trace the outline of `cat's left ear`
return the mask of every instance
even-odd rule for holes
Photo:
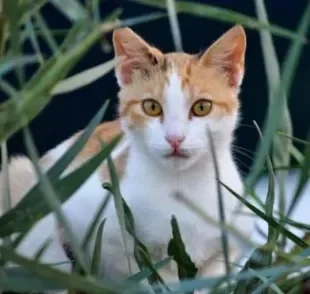
[[[134,71],[144,69],[148,69],[149,67],[157,64],[163,55],[159,50],[150,45],[139,36],[130,29],[128,28],[122,28],[114,30],[113,35],[113,42],[115,57],[120,59],[116,67],[116,75],[119,85],[123,86],[131,82]]]
[[[236,88],[240,87],[243,79],[244,73],[244,64],[246,48],[246,35],[244,30],[242,26],[236,25],[224,34],[216,41],[209,48],[203,55],[200,60],[200,63],[204,66],[213,67],[217,69],[227,77],[227,80],[230,87]]]

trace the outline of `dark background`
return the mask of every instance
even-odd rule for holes
[[[113,72],[90,85],[65,95],[56,96],[49,105],[30,125],[35,141],[41,155],[42,154],[85,126],[107,98],[111,99],[110,108],[104,120],[111,120],[115,118],[117,102],[117,86]],[[242,122],[236,134],[236,145],[246,149],[245,154],[237,154],[239,165],[243,172],[247,173],[252,161],[258,138],[256,130],[251,122],[255,120],[261,127],[265,117],[268,100],[265,72],[258,31],[247,29],[248,45],[246,60],[246,73],[240,98],[242,103]],[[309,45],[305,45],[291,93],[289,105],[293,122],[295,136],[305,139],[310,125],[310,54]],[[179,18],[182,34],[184,52],[195,53],[205,48],[233,25],[207,19],[181,14]],[[308,1],[304,0],[265,0],[270,22],[293,30],[297,28],[300,19]],[[149,42],[166,52],[175,50],[167,17],[145,24],[138,25],[132,28]],[[123,7],[123,12],[120,18],[124,19],[156,11],[155,9],[123,0],[104,0],[101,6],[101,16],[103,17],[117,7]],[[108,53],[102,51],[102,46],[98,43],[83,58],[70,74],[76,73],[111,59],[113,55],[113,50]],[[253,0],[206,0],[204,1],[194,1],[225,7],[255,17],[255,9]],[[59,29],[68,28],[70,24],[67,19],[49,3],[41,10],[51,29]],[[25,153],[25,149],[20,131],[7,142],[10,155]],[[290,40],[278,37],[274,37],[278,58],[282,64],[290,44]],[[42,44],[42,52],[49,55],[49,49]],[[26,43],[24,48],[25,52],[31,50],[31,46]],[[14,76],[9,76],[8,80],[14,83]],[[31,68],[27,70],[27,75],[32,73]],[[0,92],[1,102],[5,96]],[[110,34],[107,42],[112,42]]]

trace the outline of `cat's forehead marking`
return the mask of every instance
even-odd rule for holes
[[[163,96],[165,112],[170,118],[177,118],[183,115],[186,111],[186,106],[188,102],[188,96],[183,86],[183,78],[180,72],[176,66],[172,65],[170,70],[167,73],[167,82],[164,87]]]

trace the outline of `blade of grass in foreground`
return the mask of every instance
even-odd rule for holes
[[[20,266],[42,280],[48,282],[49,287],[44,287],[45,290],[54,289],[78,289],[87,293],[109,294],[114,293],[122,293],[122,289],[126,288],[119,284],[114,284],[114,283],[105,281],[101,283],[83,277],[74,273],[68,273],[55,269],[50,266],[38,263],[30,259],[24,257],[14,252],[13,250],[0,246],[0,254],[5,257],[6,260],[14,263]],[[13,289],[14,291],[18,285],[18,291],[23,291],[32,290],[34,289],[29,288],[29,280],[24,279],[23,284],[16,285],[12,283],[5,283],[6,280],[0,279],[1,291],[5,289],[1,284],[4,283],[5,287],[9,290]],[[26,276],[29,275],[26,271]]]
[[[288,137],[278,136],[278,131],[283,132],[291,136],[292,134],[292,124],[287,102],[287,96],[285,92],[283,92],[282,102],[282,120],[274,134],[272,153],[273,164],[276,166],[289,166],[291,157],[290,152],[292,144],[292,140]],[[270,32],[264,30],[260,30],[260,34],[266,74],[268,83],[269,95],[269,104],[272,104],[273,95],[280,83],[280,66]],[[279,197],[279,209],[283,216],[286,211],[286,204],[285,181],[287,174],[287,170],[281,170],[276,172],[276,177],[278,181]],[[258,17],[261,21],[268,23],[268,18],[264,2],[264,0],[255,0],[255,4]],[[281,241],[283,247],[285,244],[285,236]],[[281,220],[282,224],[283,220]]]
[[[268,113],[263,133],[264,139],[260,146],[255,158],[253,169],[247,179],[247,186],[250,187],[254,186],[260,173],[262,170],[264,165],[265,155],[269,149],[279,124],[282,120],[282,106],[284,102],[285,93],[289,95],[299,58],[300,57],[303,43],[300,40],[296,39],[291,46],[284,63],[282,77],[281,81],[273,95],[272,102],[268,109]],[[308,3],[298,28],[297,33],[301,36],[305,36],[309,26],[310,20],[310,3]]]
[[[66,217],[61,208],[61,203],[58,197],[54,187],[50,180],[44,173],[42,169],[39,164],[39,158],[37,150],[33,141],[32,136],[27,126],[23,131],[24,136],[24,140],[28,154],[33,163],[35,171],[38,177],[39,181],[39,185],[41,193],[50,210],[54,212],[59,224],[64,231],[71,247],[75,255],[75,257],[82,268],[84,272],[89,273],[89,268],[86,261],[86,258],[78,243],[76,238]]]
[[[269,30],[275,35],[291,39],[298,40],[304,43],[306,40],[305,36],[273,24],[271,25],[264,22],[260,21],[255,18],[227,9],[211,5],[205,4],[196,3],[191,1],[175,1],[176,9],[177,12],[190,14],[201,17],[205,17],[211,19],[223,22],[228,22],[233,24],[237,23],[247,28],[252,29],[257,29],[264,28]],[[167,8],[164,0],[130,0],[130,1],[139,3],[163,9]]]
[[[213,139],[212,134],[208,128],[207,130],[207,135],[209,139],[210,145],[211,155],[212,153],[213,166],[215,173],[215,177],[217,193],[218,203],[218,214],[220,218],[220,223],[222,247],[225,264],[225,268],[227,277],[227,281],[229,281],[230,268],[229,264],[229,246],[227,232],[225,228],[226,221],[225,210],[224,197],[223,199],[222,190],[220,184],[216,179],[220,179],[220,174],[215,147],[213,143]]]
[[[98,167],[118,143],[120,139],[120,135],[114,139],[104,148],[98,153],[70,174],[59,180],[51,179],[54,184],[59,196],[59,200],[62,202],[69,198],[88,178]],[[25,207],[25,204],[21,205],[17,205],[15,209],[4,215],[0,219],[0,237],[4,237],[13,233],[23,231],[31,226],[45,215],[50,212],[49,207],[42,200],[33,203]],[[39,199],[40,195],[39,189],[35,188],[30,192],[36,195],[30,196]]]
[[[243,197],[239,195],[226,185],[222,182],[220,181],[221,184],[234,196],[241,202],[251,210],[258,216],[262,219],[266,221],[269,225],[273,226],[276,230],[282,233],[286,236],[296,244],[297,244],[303,248],[307,248],[308,246],[309,245],[296,235],[288,230],[278,222],[272,217],[267,216],[264,212],[258,209],[253,205],[250,203]]]

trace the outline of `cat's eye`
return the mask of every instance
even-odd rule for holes
[[[162,114],[162,108],[160,104],[156,100],[152,99],[147,99],[142,102],[142,107],[144,111],[147,115],[155,117],[156,116],[158,116]]]
[[[191,109],[191,113],[195,116],[201,117],[204,116],[208,115],[210,113],[212,106],[212,102],[208,100],[204,99],[203,99],[196,101],[193,105]]]

